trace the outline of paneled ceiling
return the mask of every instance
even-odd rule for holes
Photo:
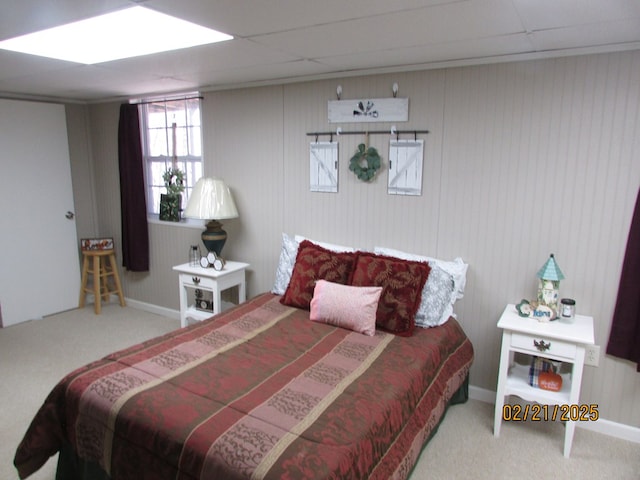
[[[0,96],[90,102],[157,94],[226,88],[241,85],[251,85],[382,72],[509,61],[579,54],[640,49],[640,0],[185,0],[180,2],[173,0],[22,0],[14,2],[2,0],[0,4],[0,40],[135,5],[141,5],[228,33],[236,37],[231,41],[183,50],[91,65],[83,65],[0,50]]]

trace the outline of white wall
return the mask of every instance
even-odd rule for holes
[[[476,355],[471,374],[472,385],[495,391],[500,337],[496,322],[506,303],[535,296],[536,272],[552,252],[567,278],[561,285],[561,295],[576,298],[578,312],[594,316],[596,341],[602,348],[600,367],[585,369],[581,402],[599,404],[601,418],[640,427],[640,378],[631,364],[604,355],[631,215],[640,182],[640,51],[349,78],[204,93],[205,173],[225,177],[238,203],[240,218],[224,223],[230,237],[224,255],[250,263],[249,296],[270,289],[279,251],[281,232],[305,234],[316,239],[366,248],[383,245],[444,258],[463,257],[470,265],[466,295],[456,307],[461,322],[474,344]],[[327,100],[335,99],[336,85],[343,85],[343,98],[389,97],[392,83],[398,82],[401,96],[410,98],[410,121],[397,128],[431,130],[426,137],[422,197],[388,196],[386,171],[371,184],[364,184],[348,171],[348,162],[361,138],[347,135],[340,138],[339,192],[335,194],[309,192],[309,132],[336,128],[327,122]],[[178,309],[177,279],[170,265],[185,262],[188,244],[198,241],[199,231],[155,224],[151,229],[152,270],[148,275],[124,274],[125,294],[133,299]],[[91,134],[101,234],[119,238],[119,204],[108,201],[117,189],[117,104],[90,106]],[[388,158],[388,136],[372,136],[369,142]],[[377,124],[369,128],[387,129],[390,124]],[[359,125],[341,125],[344,130],[363,127]]]

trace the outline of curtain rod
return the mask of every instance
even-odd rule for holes
[[[148,100],[132,101],[131,104],[142,105],[163,102],[179,101],[195,99],[203,99],[203,96],[187,96],[185,97],[179,97],[171,98],[173,97],[165,98],[160,98]]]
[[[414,138],[416,138],[418,134],[426,134],[431,133],[427,130],[394,130],[390,130],[358,131],[343,131],[339,130],[330,132],[307,132],[306,136],[315,136],[316,138],[320,136],[329,136],[333,137],[335,134],[336,136],[343,135],[374,135],[379,134],[396,135],[397,138],[401,134],[414,134]]]

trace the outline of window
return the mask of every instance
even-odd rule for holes
[[[172,99],[146,100],[140,103],[142,140],[147,196],[147,206],[148,214],[159,214],[160,194],[166,193],[163,175],[170,168],[179,168],[185,175],[185,190],[182,194],[182,210],[186,205],[191,191],[196,182],[202,175],[202,141],[201,118],[201,102],[199,96],[190,96],[186,98]]]

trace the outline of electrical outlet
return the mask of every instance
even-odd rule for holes
[[[596,367],[599,365],[600,346],[596,345],[587,345],[585,353],[585,365],[588,365]]]

